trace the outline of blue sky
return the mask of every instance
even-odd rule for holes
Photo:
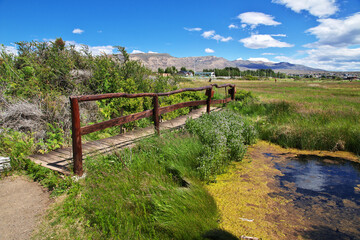
[[[89,45],[94,54],[107,53],[115,53],[114,45],[125,46],[129,53],[146,52],[167,53],[176,57],[203,56],[211,55],[231,60],[245,59],[279,62],[284,61],[328,70],[343,71],[360,71],[360,0],[228,0],[216,1],[212,0],[184,1],[145,1],[141,0],[125,1],[67,1],[46,1],[38,0],[28,1],[0,0],[0,44],[4,45],[7,51],[15,52],[14,43],[20,41],[51,41],[61,36],[67,43],[77,45],[84,44]]]

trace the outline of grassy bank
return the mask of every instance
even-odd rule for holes
[[[214,201],[205,188],[206,183],[216,181],[216,176],[224,172],[231,161],[240,161],[246,152],[246,144],[254,142],[256,134],[252,125],[240,116],[229,111],[224,111],[205,115],[199,119],[186,121],[186,130],[175,133],[166,134],[141,141],[136,147],[113,154],[96,158],[88,158],[85,162],[86,178],[72,186],[67,197],[62,201],[51,211],[40,230],[34,238],[39,239],[55,238],[59,239],[204,239],[215,234],[229,234],[218,229],[218,210]]]
[[[360,154],[360,82],[336,81],[298,81],[289,80],[276,82],[270,81],[225,81],[236,84],[238,95],[244,95],[240,90],[250,91],[251,95],[245,96],[246,102],[229,103],[229,107],[244,115],[248,116],[257,122],[257,128],[261,138],[279,144],[284,147],[292,147],[302,149],[306,149],[329,150],[333,151],[340,150],[345,150]],[[196,82],[192,85],[198,86],[207,84],[204,82]]]

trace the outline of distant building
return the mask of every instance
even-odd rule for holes
[[[161,76],[166,77],[171,76],[171,74],[169,73],[157,73]]]
[[[206,77],[215,78],[216,76],[215,77],[215,72],[195,72],[195,76],[204,77],[204,78]]]
[[[180,71],[176,73],[178,74],[177,75],[188,77],[189,77],[193,76],[193,73],[188,71]]]
[[[357,77],[355,76],[349,76],[344,79],[351,81],[356,80],[357,80]]]

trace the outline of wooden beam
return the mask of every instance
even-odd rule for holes
[[[167,113],[181,108],[188,107],[203,105],[205,105],[207,104],[207,100],[201,100],[197,101],[193,101],[180,103],[168,106],[162,107],[161,106],[159,110],[160,114],[162,114]]]
[[[71,106],[72,122],[72,133],[73,147],[74,173],[79,176],[83,176],[82,157],[82,149],[81,138],[80,117],[78,99],[76,98],[70,97]]]
[[[102,130],[111,127],[120,125],[137,120],[147,117],[149,117],[153,115],[153,110],[147,110],[142,112],[129,115],[109,120],[99,123],[94,123],[96,124],[86,126],[81,128],[81,135],[85,135],[93,132]]]

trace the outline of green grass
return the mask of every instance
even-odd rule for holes
[[[257,98],[257,101],[250,101],[239,103],[230,103],[229,107],[257,122],[257,128],[262,139],[270,141],[279,144],[284,147],[293,147],[301,149],[318,150],[346,150],[360,155],[360,82],[336,81],[306,81],[280,80],[276,83],[272,81],[240,81],[232,80],[220,81],[214,83],[232,83],[236,84],[237,92],[242,91],[250,91],[252,95],[246,99]],[[205,82],[193,82],[192,87],[207,85]]]
[[[182,130],[178,132],[164,134],[160,137],[154,137],[142,140],[133,149],[126,149],[110,155],[86,159],[85,164],[86,178],[73,185],[69,190],[68,196],[50,212],[40,230],[33,238],[40,239],[143,239],[206,239],[205,235],[211,236],[215,234],[226,235],[225,231],[220,231],[218,227],[219,214],[216,204],[205,188],[207,182],[216,180],[216,175],[225,171],[228,164],[233,160],[240,161],[245,152],[247,143],[254,141],[255,137],[254,129],[248,122],[242,121],[241,117],[229,111],[218,113],[207,114],[199,119],[187,121],[186,128],[189,132]],[[220,125],[225,119],[229,124]],[[210,139],[205,136],[215,135]],[[214,157],[208,153],[216,153]]]
[[[207,192],[197,177],[198,173],[194,167],[196,158],[202,153],[202,143],[196,138],[181,133],[161,137],[157,137],[142,141],[136,148],[111,155],[86,160],[86,177],[64,202],[59,205],[53,216],[49,216],[49,222],[36,237],[62,239],[85,239],[89,238],[102,239],[203,239],[202,235],[218,226],[217,222],[218,216],[216,205],[213,199]],[[81,228],[78,232],[74,228]]]

